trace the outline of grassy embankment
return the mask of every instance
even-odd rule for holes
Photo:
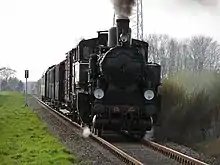
[[[208,153],[215,156],[220,156],[220,148],[218,147],[220,144],[220,82],[220,76],[219,74],[207,72],[197,73],[187,72],[189,73],[179,73],[163,81],[163,86],[161,91],[163,96],[161,122],[162,120],[162,128],[159,137],[163,139],[166,139],[193,147]]]
[[[49,134],[46,127],[30,109],[24,106],[24,97],[22,94],[11,92],[1,92],[0,95],[0,165],[13,165],[22,164],[20,165],[28,164],[45,165],[54,164],[52,165],[60,164],[64,165],[77,163],[77,158],[73,157],[53,136]]]

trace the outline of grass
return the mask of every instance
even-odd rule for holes
[[[59,142],[58,140],[48,133],[46,126],[40,121],[36,114],[35,114],[28,108],[24,106],[25,100],[24,96],[22,94],[13,92],[1,92],[0,95],[0,164],[3,165],[51,165],[66,165],[73,164],[77,163],[78,159],[70,154]]]

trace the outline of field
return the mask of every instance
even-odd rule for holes
[[[1,165],[22,165],[26,164],[41,165],[47,165],[51,164],[56,165],[60,164],[64,165],[71,164],[77,164],[78,159],[70,154],[59,142],[56,138],[49,134],[45,125],[40,121],[35,113],[28,108],[24,106],[25,100],[24,96],[22,94],[13,92],[1,92],[0,95],[0,155]]]

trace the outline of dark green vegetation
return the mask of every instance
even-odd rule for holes
[[[167,79],[163,81],[163,86],[161,92],[163,96],[161,121],[162,125],[161,131],[158,136],[163,139],[167,139],[176,142],[190,146],[194,146],[200,148],[205,147],[210,149],[213,151],[210,147],[217,142],[220,134],[220,75],[216,73],[207,72],[203,72],[197,73],[188,72],[186,73],[180,73]],[[220,150],[219,146],[215,153],[210,153],[213,155],[220,154]],[[201,149],[205,151],[205,148]]]
[[[47,165],[51,164],[53,165],[60,164],[64,165],[77,163],[77,159],[70,154],[53,136],[48,133],[47,129],[33,112],[28,108],[24,107],[24,97],[22,94],[13,92],[1,92],[0,95],[0,164],[3,165],[31,164],[42,165]]]

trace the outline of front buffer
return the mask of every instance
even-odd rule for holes
[[[93,121],[92,121],[94,129],[98,130],[99,135],[101,135],[104,130],[112,130],[117,132],[120,131],[126,131],[130,134],[140,136],[138,137],[143,137],[145,134],[146,130],[150,130],[153,124],[153,120],[152,119],[149,115],[145,114],[144,113],[138,106],[118,105],[105,105],[98,103],[96,103],[93,107]]]

